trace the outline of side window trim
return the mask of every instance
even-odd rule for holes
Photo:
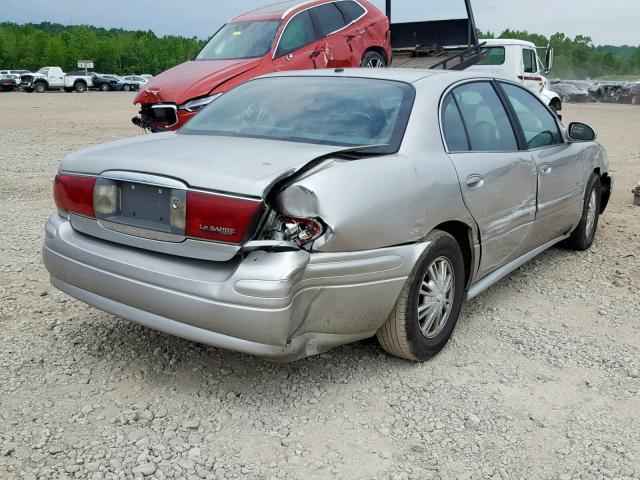
[[[449,86],[442,96],[439,107],[439,111],[442,139],[448,153],[458,153],[462,154],[467,153],[510,153],[526,150],[526,141],[524,144],[524,134],[521,130],[520,124],[515,116],[515,111],[513,110],[504,93],[495,80],[478,78],[474,79],[464,80]],[[492,87],[505,111],[516,140],[518,150],[490,152],[473,150],[471,144],[471,140],[465,118],[454,94],[455,89],[465,85],[483,83],[488,84]],[[442,123],[444,102],[448,94],[451,94],[462,119],[469,146],[469,151],[455,152],[451,151],[448,147],[444,133],[443,121]]]
[[[320,5],[313,5],[315,6],[308,7],[294,14],[286,23],[282,29],[281,32],[273,49],[272,61],[284,55],[276,57],[279,47],[282,35],[291,21],[298,15],[306,11],[310,11]],[[329,35],[332,35],[341,31],[356,23],[366,16],[370,11],[362,4],[356,0],[350,0],[359,5],[365,12],[358,18],[347,24],[340,29],[330,33]],[[317,25],[314,16],[310,14],[312,23],[314,27],[315,35],[317,41],[324,37],[321,36]],[[338,3],[339,0],[326,3]],[[344,18],[342,11],[338,8],[341,14]]]
[[[443,138],[446,147],[447,153],[467,153],[471,152],[471,143],[467,124],[465,119],[461,112],[458,102],[453,93],[454,89],[452,89],[444,96],[443,105],[447,97],[451,97],[452,102],[456,109],[463,125],[464,133],[467,143],[468,149],[459,151],[453,150],[449,146],[446,137],[446,132],[444,132],[445,125],[443,119],[444,121],[444,110],[441,111],[441,115],[440,122],[442,126]]]
[[[496,90],[499,92],[499,95],[505,106],[511,118],[511,114],[513,114],[512,122],[515,121],[514,127],[514,131],[517,130],[517,136],[519,145],[522,151],[535,151],[555,147],[566,144],[566,142],[562,130],[559,125],[559,121],[557,117],[547,105],[536,95],[531,94],[529,90],[521,85],[514,83],[500,80],[498,81],[494,81]],[[517,88],[534,97],[550,114],[555,124],[558,133],[558,137],[561,141],[561,143],[530,149],[528,147],[524,130],[510,101],[506,93],[502,87],[502,84],[509,85]]]
[[[513,129],[517,142],[519,151],[527,151],[527,144],[525,135],[521,124],[513,107],[506,94],[502,88],[500,82],[494,81],[491,82],[506,112]]]
[[[356,4],[362,8],[364,12],[358,17],[350,22],[346,24],[344,28],[347,28],[361,20],[364,17],[369,13],[368,9],[366,7],[356,0],[336,0],[338,1],[334,2],[343,15],[344,17],[344,14],[338,5],[341,3],[351,2]],[[346,19],[345,17],[345,21],[346,23]],[[338,32],[333,32],[336,33]]]
[[[333,1],[317,5],[315,5],[309,9],[309,11],[316,33],[316,39],[317,41],[335,34],[347,28],[347,20],[344,16],[342,10],[337,7],[337,1]],[[316,15],[312,12],[318,8],[329,4],[333,5],[339,13],[344,23],[344,26],[334,31],[330,32],[325,35],[322,35],[321,27],[317,20]]]
[[[309,11],[315,7],[310,7],[294,14],[286,23],[282,29],[275,46],[273,52],[272,60],[283,57],[291,53],[295,50],[278,54],[280,47],[281,40],[284,34],[292,21],[299,15]],[[314,30],[314,40],[307,44],[298,48],[302,48],[315,42],[319,40],[319,33],[315,22],[313,16],[309,14],[309,18]]]

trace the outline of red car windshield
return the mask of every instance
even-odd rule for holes
[[[253,21],[230,23],[222,27],[210,40],[197,56],[195,60],[222,60],[241,59],[262,57],[269,52],[280,24],[280,20],[267,20],[265,21]]]

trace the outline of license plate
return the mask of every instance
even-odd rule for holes
[[[128,218],[137,220],[141,222],[150,222],[163,225],[170,225],[171,203],[172,189],[140,184],[121,182],[121,194],[122,216]]]

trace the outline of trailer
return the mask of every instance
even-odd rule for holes
[[[423,68],[430,69],[463,70],[475,64],[486,57],[487,53],[477,35],[476,25],[471,0],[464,0],[467,16],[466,18],[430,21],[418,21],[399,23],[392,23],[392,6],[393,0],[386,0],[386,13],[389,18],[394,57],[391,68]]]

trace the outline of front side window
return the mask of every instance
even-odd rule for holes
[[[536,55],[535,51],[530,49],[523,49],[523,53],[524,73],[537,73],[537,67],[536,69],[537,64]]]
[[[399,149],[410,115],[415,94],[412,86],[402,82],[356,78],[343,78],[299,76],[295,77],[264,78],[248,82],[224,94],[194,117],[179,133],[183,134],[254,138],[348,147],[359,146],[382,146],[374,150],[378,153],[394,153]]]
[[[252,21],[229,23],[222,27],[209,41],[197,56],[195,60],[222,60],[256,58],[266,55],[271,48],[281,21],[276,20],[268,20],[266,21]]]
[[[506,52],[504,47],[486,47],[487,52],[487,56],[476,64],[479,64],[477,65],[495,66],[504,64],[506,59]]]
[[[509,84],[501,84],[509,100],[515,111],[516,115],[524,133],[525,139],[527,143],[527,149],[533,149],[542,148],[563,143],[562,137],[554,116],[535,96],[528,91],[519,87]]]
[[[519,150],[515,134],[507,114],[496,92],[491,84],[487,82],[477,82],[463,85],[454,89],[453,94],[459,107],[468,135],[471,151],[489,151],[498,152]]]
[[[277,58],[299,49],[315,41],[316,37],[313,24],[310,15],[308,11],[303,11],[291,19],[281,36],[276,55]]]
[[[355,21],[364,15],[366,11],[362,6],[357,3],[353,1],[349,0],[350,1],[340,1],[335,3],[335,4],[341,12],[346,22],[349,23]]]
[[[325,37],[337,31],[342,29],[346,26],[346,22],[341,12],[335,4],[335,2],[321,5],[310,10],[316,24],[320,29],[319,33],[320,37]]]
[[[460,152],[469,151],[469,144],[463,121],[459,110],[451,93],[444,100],[442,108],[442,126],[447,146],[450,152]]]

